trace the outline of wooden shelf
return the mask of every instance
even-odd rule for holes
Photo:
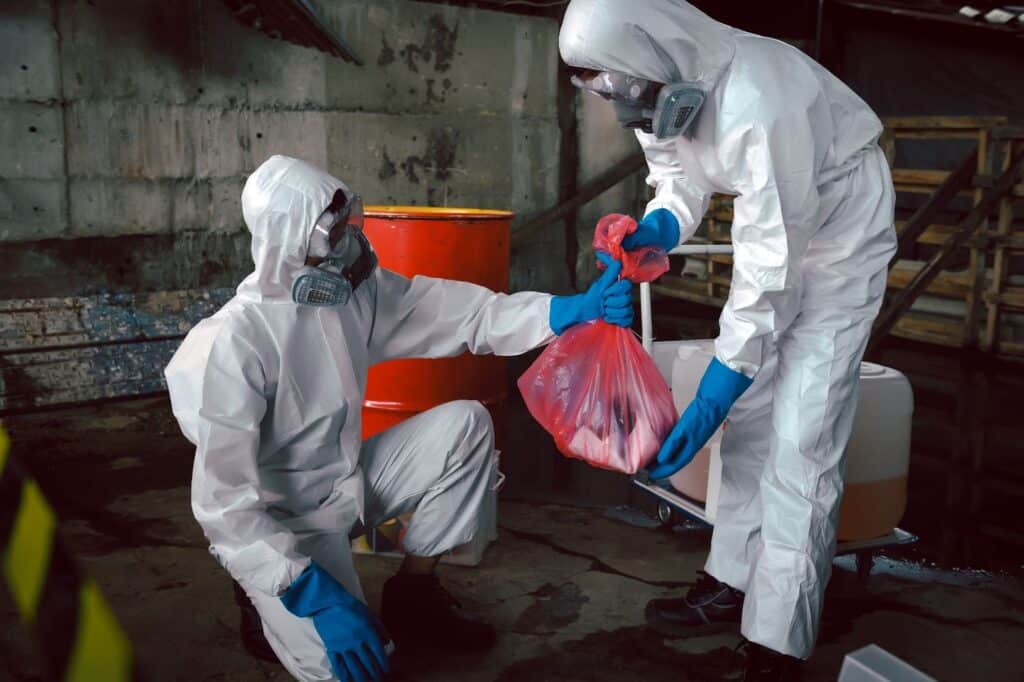
[[[1024,222],[1015,215],[1024,196],[1024,182],[1019,182],[993,208],[989,216],[958,250],[967,258],[967,267],[954,271],[941,271],[925,290],[926,295],[965,303],[963,315],[926,315],[915,310],[908,311],[891,332],[898,336],[954,348],[976,344],[983,350],[1002,355],[1024,355],[1024,344],[1006,340],[1003,311],[1017,314],[1024,311],[1024,287],[1007,285],[1014,272],[1012,255],[1024,252]],[[934,196],[947,180],[970,182],[967,188],[957,193],[958,206],[977,205],[985,194],[1005,172],[1004,159],[1008,160],[1013,150],[1024,147],[1024,127],[1010,128],[1005,117],[931,117],[891,117],[883,119],[885,130],[880,143],[891,163],[900,140],[928,140],[937,144],[966,140],[974,142],[977,148],[977,168],[972,177],[961,174],[951,180],[951,170],[928,168],[898,168],[891,170],[897,193]],[[731,255],[687,256],[708,263],[708,274],[701,278],[664,277],[652,289],[658,294],[709,305],[721,305],[728,294]],[[948,202],[942,212],[929,214],[933,219],[940,215],[945,222],[931,224],[920,232],[916,243],[933,249],[942,247],[961,234],[961,227],[950,222],[966,217],[968,209],[951,209]],[[730,243],[729,226],[734,216],[731,196],[714,195],[704,220],[707,243]],[[894,294],[909,287],[925,264],[901,261],[890,272],[886,288]],[[900,233],[907,226],[908,220],[899,220],[894,224]]]

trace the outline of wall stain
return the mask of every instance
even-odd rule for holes
[[[449,92],[452,88],[452,81],[446,77],[441,83],[441,89],[440,93],[435,92],[434,88],[436,81],[435,79],[426,79],[426,104],[437,103],[445,103]]]
[[[412,183],[417,184],[421,182],[416,170],[423,167],[424,163],[421,157],[417,156],[409,156],[399,165],[405,174],[407,180]]]
[[[432,131],[428,136],[426,158],[432,163],[435,177],[441,180],[445,180],[451,177],[451,170],[455,165],[458,140],[459,135],[454,129],[447,127],[439,131]]]
[[[397,169],[393,161],[389,156],[385,147],[383,151],[383,155],[382,162],[377,174],[378,179],[382,181],[386,181],[397,174]]]
[[[446,127],[439,130],[433,130],[428,133],[424,152],[422,156],[414,155],[408,156],[400,165],[408,181],[417,184],[421,184],[419,172],[425,172],[432,175],[435,180],[448,180],[451,176],[451,170],[454,166],[456,161],[456,152],[459,139],[459,133],[451,127]]]
[[[382,48],[377,61],[378,66],[383,67],[393,63],[396,59],[394,50],[387,41],[386,36],[382,35],[381,39],[382,41]]]
[[[452,191],[447,184],[441,187],[428,186],[426,189],[426,205],[431,206],[447,206],[449,202],[457,193]]]
[[[420,44],[408,43],[399,53],[405,61],[407,67],[411,72],[419,73],[418,62],[429,64],[433,59],[433,67],[435,71],[442,72],[449,70],[452,60],[456,53],[455,48],[458,36],[459,22],[456,20],[454,27],[449,27],[444,21],[440,14],[435,14],[430,17],[424,38]]]
[[[212,260],[204,260],[200,265],[199,274],[198,274],[200,285],[207,285],[212,282],[216,281],[229,273],[225,263]]]
[[[444,103],[445,99],[443,96],[438,96],[434,91],[434,87],[435,79],[426,79],[426,103]]]

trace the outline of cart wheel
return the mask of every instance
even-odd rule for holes
[[[671,529],[675,523],[676,519],[676,514],[670,505],[663,501],[658,502],[657,517],[659,522],[663,528]]]
[[[874,561],[874,553],[869,550],[857,552],[855,556],[856,571],[858,583],[862,586],[866,584],[872,570]]]

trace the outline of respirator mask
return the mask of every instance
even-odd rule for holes
[[[616,72],[602,71],[591,78],[583,78],[583,70],[577,70],[570,79],[575,86],[612,102],[620,125],[626,128],[635,128],[661,139],[679,136],[692,137],[699,112],[705,100],[705,92],[695,85],[688,83],[676,83],[662,84]]]
[[[363,231],[363,205],[360,196],[338,189],[330,204],[317,220],[309,240],[307,257],[323,260],[316,266],[305,265],[299,272],[293,284],[291,292],[293,301],[298,304],[321,307],[342,305],[348,302],[353,292],[372,274],[378,263],[377,258]]]

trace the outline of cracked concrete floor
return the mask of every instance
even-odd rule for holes
[[[498,648],[484,656],[396,657],[394,680],[433,682],[529,681],[696,680],[733,679],[740,659],[732,652],[738,637],[729,634],[685,640],[660,638],[644,628],[643,609],[649,598],[682,594],[705,558],[710,531],[687,527],[668,530],[638,527],[601,508],[504,500],[499,511],[500,538],[477,568],[443,567],[441,576],[464,604],[492,620],[502,633]],[[130,636],[147,677],[152,680],[247,680],[288,679],[282,668],[247,658],[237,639],[237,613],[227,577],[209,555],[187,504],[191,452],[179,436],[162,398],[6,420],[15,442],[64,519],[63,536],[104,590]],[[1024,590],[1017,579],[980,573],[950,573],[887,561],[864,589],[856,583],[849,566],[841,562],[830,590],[821,640],[804,680],[835,680],[844,654],[874,642],[941,680],[1018,681],[1024,676]],[[0,674],[15,680],[42,680],[40,668],[5,599],[0,599]],[[392,558],[358,556],[357,563],[371,603],[376,605],[383,582],[397,566]]]

